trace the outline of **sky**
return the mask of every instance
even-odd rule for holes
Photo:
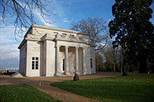
[[[73,23],[80,21],[81,19],[85,19],[89,17],[101,17],[105,20],[104,21],[108,22],[113,18],[112,15],[112,5],[114,4],[114,0],[46,0],[48,1],[46,4],[47,14],[43,19],[40,13],[36,9],[34,12],[35,18],[37,19],[37,23],[35,24],[43,25],[47,25],[53,27],[57,27],[69,29]],[[0,15],[0,68],[18,68],[19,64],[19,52],[18,47],[23,38],[25,32],[20,32],[20,37],[17,37],[17,39],[15,39],[14,31],[15,29],[13,25],[14,25],[14,21],[13,20],[14,16],[13,15],[10,17],[6,18],[5,22],[2,22],[2,19]],[[153,17],[151,20],[153,23],[154,25],[154,15],[153,13]],[[154,11],[154,2],[153,5],[151,7]]]

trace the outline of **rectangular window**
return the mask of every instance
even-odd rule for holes
[[[32,69],[34,69],[34,63],[36,62],[32,61]]]
[[[38,69],[39,64],[38,60],[39,62],[39,58],[37,57],[32,57],[32,69],[35,70],[33,69]]]
[[[65,69],[65,59],[63,59],[63,72]]]
[[[32,57],[32,60],[35,60],[35,57]]]
[[[90,65],[92,69],[93,67],[92,57],[90,60]]]

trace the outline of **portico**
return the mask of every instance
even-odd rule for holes
[[[77,46],[71,46],[59,45],[55,48],[57,49],[56,52],[56,58],[57,56],[56,60],[57,58],[56,63],[56,75],[72,75],[73,73],[77,73],[82,75],[84,70],[83,61],[84,57],[83,54],[83,50],[84,48]]]

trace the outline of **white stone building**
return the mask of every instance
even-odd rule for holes
[[[23,40],[19,46],[20,52],[20,60],[19,71],[24,75],[29,77],[38,76],[54,76],[73,75],[75,72],[81,75],[91,74],[96,72],[95,63],[95,55],[94,48],[90,43],[89,36],[85,34],[70,30],[56,28],[52,28],[45,26],[32,25],[29,29],[25,35]]]

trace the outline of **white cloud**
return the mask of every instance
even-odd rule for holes
[[[39,18],[37,19],[41,21],[41,23],[43,23],[44,25],[51,26],[55,26],[55,23],[54,25],[52,21],[51,23],[51,21],[47,16],[43,15],[42,14],[38,9],[34,9],[33,12],[33,13],[35,16],[35,17]]]
[[[34,9],[32,13],[33,13],[36,18],[42,23],[45,25],[50,26],[56,26],[51,22],[50,21],[50,20],[47,16],[42,14],[39,10],[40,9],[35,8],[37,9]]]
[[[52,6],[54,7],[53,12],[54,12],[56,16],[63,17],[64,17],[65,13],[63,9],[64,9],[63,6],[58,3],[57,4],[57,0],[52,0]]]
[[[19,52],[17,48],[17,45],[12,45],[8,46],[9,45],[5,46],[8,48],[2,48],[0,51],[1,56],[0,59],[1,60],[14,58],[18,58],[19,54]]]
[[[50,19],[47,15],[45,15],[41,12],[39,8],[36,7],[32,9],[32,12],[35,17],[42,23],[45,25],[50,26],[56,26],[56,24],[55,24],[51,21],[51,17]],[[23,2],[18,1],[18,3],[20,3],[24,8],[26,4]],[[29,11],[30,11],[28,7],[26,8],[24,9],[27,9]],[[46,13],[48,13],[47,11]],[[53,0],[53,1],[54,1],[55,0]],[[37,23],[37,22],[36,21],[36,23]]]
[[[70,23],[72,21],[67,18],[64,18],[63,21],[65,23]]]
[[[15,39],[14,32],[15,29],[14,26],[2,26],[4,27],[0,27],[0,61],[3,62],[10,59],[18,59],[19,55],[18,44],[19,46],[20,41],[16,41]],[[10,63],[12,62],[8,62],[8,64]],[[2,65],[5,66],[5,65],[6,64]],[[3,64],[2,62],[1,65]]]
[[[0,17],[0,21],[4,20],[3,19],[1,15]]]
[[[14,39],[16,38],[14,34],[15,27],[10,24],[8,24],[12,26],[8,26],[2,23],[0,25],[0,68],[3,64],[5,67],[5,65],[4,61],[5,62],[8,60],[7,64],[11,64],[15,61],[16,62],[18,62],[19,56],[19,52],[18,47],[20,43],[23,38],[23,36],[25,33],[26,32],[21,32],[21,37],[18,37],[19,42]],[[35,8],[33,11],[33,13],[36,18],[37,19],[43,24],[49,26],[57,26],[56,23],[55,21],[54,23],[54,19],[58,20],[57,19],[57,17],[58,17],[65,22],[69,22],[69,19],[65,18],[64,17],[65,14],[63,9],[61,5],[55,0],[53,0],[52,3],[52,7],[48,7],[50,12],[48,12],[46,12],[51,14],[50,16],[46,15],[42,15],[40,11],[38,10],[40,9]],[[0,22],[2,19],[2,17],[0,17]],[[18,66],[17,63],[14,65]],[[23,4],[20,2],[23,6],[25,4]],[[51,12],[54,12],[53,15]]]

